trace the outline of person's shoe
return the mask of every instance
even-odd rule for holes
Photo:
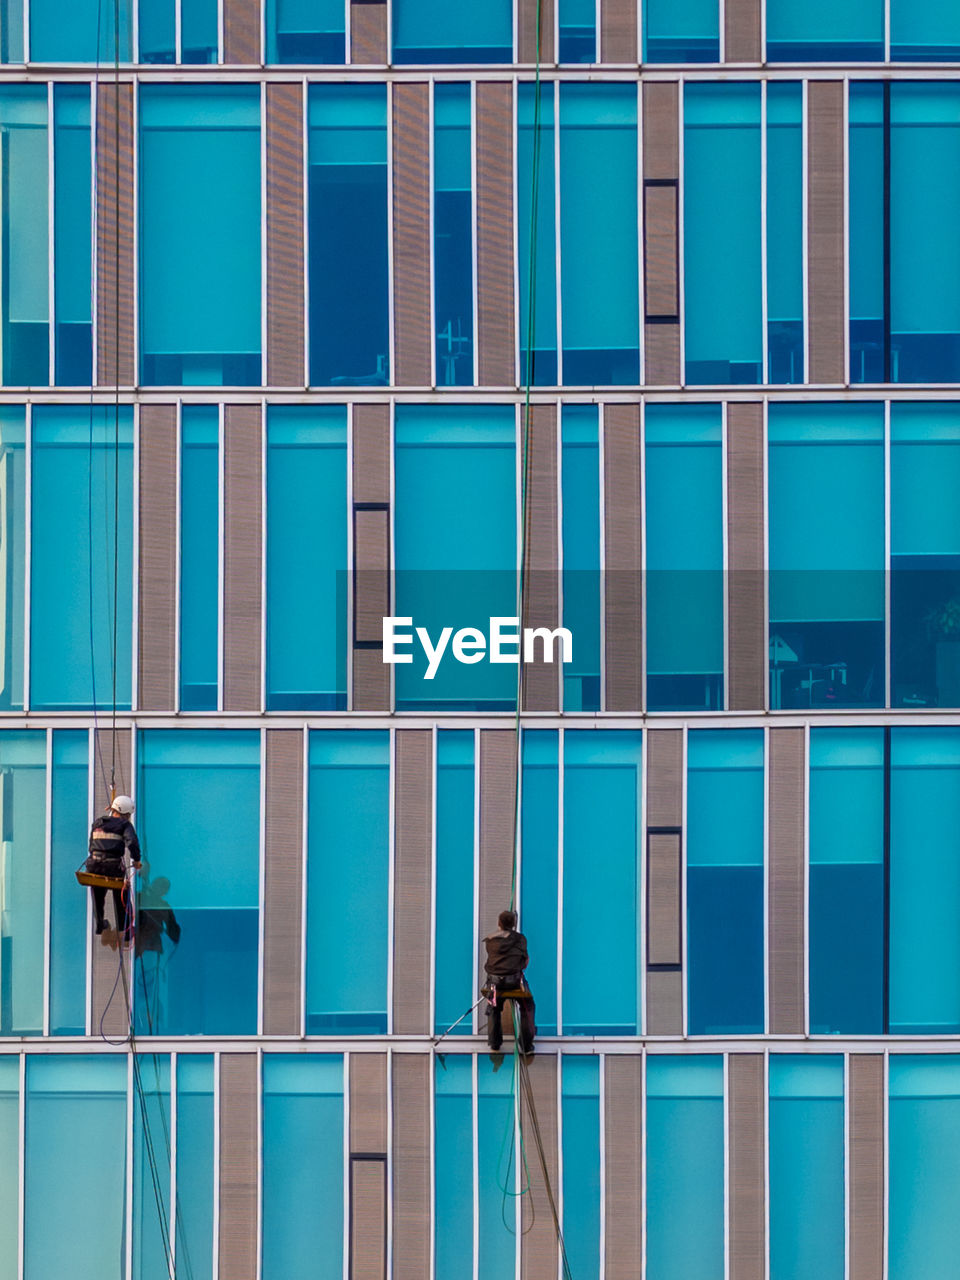
[[[95,923],[95,934],[100,935],[110,927],[105,920]]]

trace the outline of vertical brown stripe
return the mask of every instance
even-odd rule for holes
[[[883,1058],[878,1054],[851,1054],[849,1060],[849,1243],[849,1280],[882,1280],[884,1253],[884,1144],[885,1110]]]
[[[231,65],[244,64],[261,65],[261,16],[259,0],[223,0],[223,23],[224,63]]]
[[[661,322],[668,317],[676,318],[679,314],[678,249],[678,192],[675,185],[649,185],[644,189],[645,279],[645,312],[648,322],[654,319]]]
[[[844,256],[844,87],[841,81],[810,81],[808,88],[808,243],[809,382],[814,383],[843,384],[845,361],[844,307],[845,303]]]
[[[107,726],[95,730],[94,739],[95,754],[94,761],[94,807],[97,814],[103,813],[112,798],[110,791],[111,771],[115,774],[115,794],[127,794],[135,797],[136,781],[132,775],[132,756],[133,738],[131,729],[118,728],[115,733]]]
[[[644,332],[644,385],[652,387],[674,387],[680,385],[680,324],[651,324],[647,323]]]
[[[394,1280],[421,1280],[429,1276],[432,1247],[430,1216],[431,1191],[430,1112],[431,1105],[430,1082],[431,1056],[398,1054],[393,1061],[393,1273]]]
[[[768,652],[765,630],[763,474],[764,465],[762,404],[733,402],[728,405],[727,420],[728,561],[727,596],[729,663],[728,707],[732,710],[762,710],[764,705],[765,667]]]
[[[351,39],[351,48],[350,59],[352,63],[366,65],[385,65],[389,62],[388,49],[387,3],[371,3],[362,1],[358,3],[352,3],[350,9]]]
[[[645,179],[654,181],[677,180],[679,176],[679,84],[674,81],[655,81],[643,83],[643,175]]]
[[[646,1032],[651,1035],[681,1035],[683,1028],[681,950],[682,907],[681,874],[682,842],[679,834],[653,834],[648,831],[647,852],[647,965],[676,965],[672,970],[648,969],[646,977]],[[683,790],[683,731],[654,729],[647,733],[647,828],[681,827]]]
[[[683,730],[673,730],[651,729],[647,736],[647,823],[651,827],[680,826],[682,821],[683,770]]]
[[[269,386],[303,387],[305,383],[304,339],[304,231],[303,92],[301,84],[273,83],[266,85],[267,380]]]
[[[354,514],[354,562],[355,570],[354,593],[355,643],[378,643],[382,641],[382,619],[389,614],[389,512],[383,509],[369,510],[359,509]]]
[[[350,1262],[349,1273],[352,1280],[386,1280],[387,1266],[386,1234],[387,1214],[386,1159],[371,1160],[350,1160]]]
[[[765,1269],[765,1213],[764,1062],[762,1054],[730,1054],[729,1063],[729,1280],[763,1280]]]
[[[726,63],[754,63],[762,61],[761,35],[761,0],[724,0],[724,57]]]
[[[675,82],[650,82],[643,85],[644,262],[645,281],[644,383],[649,386],[680,385],[680,353],[678,241],[678,196],[676,184],[679,177],[679,85]]]
[[[139,463],[139,609],[138,633],[139,647],[138,707],[143,710],[172,712],[176,706],[175,680],[177,641],[176,611],[177,553],[177,411],[175,405],[143,405],[140,410]]]
[[[600,58],[603,63],[638,64],[637,16],[638,0],[601,0],[600,27]]]
[[[606,709],[612,711],[639,711],[642,706],[641,622],[642,614],[641,557],[640,440],[639,405],[618,404],[604,406],[604,459],[605,607]]]
[[[350,1107],[350,1128],[349,1141],[351,1154],[385,1154],[387,1149],[387,1056],[381,1053],[355,1053],[350,1055],[349,1071]]]
[[[521,621],[523,627],[545,627],[551,631],[560,625],[558,580],[557,413],[556,405],[532,406],[527,461],[527,499],[526,560],[524,582],[524,615]],[[537,661],[523,667],[523,706],[525,710],[550,711],[559,709],[559,690],[562,673],[561,655],[557,646],[553,664],[542,662],[542,651],[538,640],[536,649]]]
[[[510,906],[513,864],[517,761],[516,734],[507,730],[482,730],[480,736],[480,807],[479,928],[478,935],[481,939],[496,929],[498,913]],[[481,974],[484,950],[481,943]]]
[[[391,467],[390,444],[390,408],[384,404],[356,404],[353,410],[353,454],[352,475],[354,503],[389,504]],[[390,669],[382,660],[382,650],[377,649],[353,649],[352,706],[355,710],[388,711],[390,706]],[[368,558],[364,561],[363,580],[379,592],[377,599],[383,599],[381,574],[389,571],[389,559],[382,559],[378,562]],[[381,525],[385,516],[389,528],[389,511],[380,514]],[[365,543],[361,550],[373,552],[373,546]],[[367,532],[363,519],[360,520],[361,531]]]
[[[605,1180],[606,1184],[605,1261],[605,1280],[634,1280],[642,1271],[642,1174],[641,1170],[642,1060],[640,1056],[608,1055],[604,1064],[605,1086]]]
[[[539,50],[539,60],[541,64],[548,64],[556,61],[554,50],[554,0],[517,0],[518,63],[532,65],[537,62],[538,38],[538,11],[540,15]]]
[[[648,1035],[679,1036],[683,1034],[683,979],[681,969],[648,971],[646,983],[646,1031]]]
[[[513,201],[513,89],[510,83],[480,81],[476,86],[476,215],[479,385],[484,386],[516,386]]]
[[[265,757],[265,880],[269,888],[263,904],[264,921],[263,960],[263,1026],[265,1035],[299,1036],[301,1027],[301,929],[303,822],[303,734],[298,730],[270,730],[266,732]]]
[[[558,1272],[558,1247],[555,1229],[547,1204],[544,1174],[534,1145],[529,1153],[530,1192],[521,1198],[521,1220],[523,1233],[521,1241],[521,1280],[555,1280]],[[556,1195],[558,1189],[557,1056],[538,1054],[526,1067],[536,1110],[549,1179]],[[524,1132],[533,1133],[530,1108],[524,1096],[522,1107]]]
[[[225,409],[224,436],[223,657],[223,706],[226,711],[259,712],[261,704],[261,464],[262,452],[260,407],[255,405],[226,405]]]
[[[775,1034],[802,1034],[804,1029],[804,731],[800,728],[775,728],[770,731],[769,792],[769,985],[770,1033]]]
[[[648,928],[647,947],[648,963],[652,965],[681,965],[680,931],[681,893],[680,836],[672,834],[650,834],[648,841],[648,891],[647,908]],[[650,1027],[652,1034],[659,1033]]]
[[[257,1126],[258,1104],[258,1057],[255,1052],[222,1054],[220,1061],[219,1280],[248,1280],[256,1274],[258,1247],[258,1141]]]
[[[393,87],[393,179],[394,301],[396,382],[400,386],[429,386],[431,382],[431,284],[429,120],[429,86],[425,83],[394,83]]]
[[[134,224],[135,220],[134,123],[133,85],[128,83],[98,85],[96,127],[97,354],[97,385],[136,386]]]
[[[394,967],[393,1029],[396,1034],[427,1034],[430,1029],[431,886],[433,765],[432,736],[430,730],[398,730],[396,737],[395,800]]]
[[[108,892],[105,905],[105,916],[111,927],[111,933],[90,937],[91,1005],[91,1035],[103,1034],[112,1039],[122,1038],[129,1033],[129,1012],[122,994],[114,991],[118,976],[118,952],[109,945],[117,940],[112,931],[114,919],[114,903],[112,894]],[[94,730],[94,814],[99,817],[109,805],[111,768],[115,770],[116,794],[135,794],[135,784],[132,775],[132,732],[128,729],[117,729],[115,740],[110,727]],[[127,951],[124,961],[128,984],[132,983],[132,952]]]

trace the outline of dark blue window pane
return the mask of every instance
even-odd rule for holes
[[[691,63],[719,61],[719,5],[715,0],[649,0],[643,7],[643,61],[650,63]]]
[[[42,386],[49,384],[48,137],[47,86],[40,84],[3,86],[0,90],[0,128],[3,134],[3,198],[0,204],[0,219],[5,267],[0,302],[0,351],[3,385]]]
[[[472,1004],[475,984],[474,923],[475,776],[473,731],[442,730],[437,733],[436,794],[436,917],[435,1032],[444,1032]],[[473,1020],[466,1018],[451,1034],[471,1034]]]
[[[181,518],[180,599],[180,710],[217,710],[218,701],[219,627],[219,559],[220,483],[219,412],[217,406],[197,405],[182,407],[180,512]]]
[[[804,381],[804,343],[803,338],[804,282],[803,211],[804,206],[803,93],[801,83],[778,83],[769,81],[766,90],[766,214],[768,383],[798,383]]]
[[[473,222],[472,199],[471,88],[468,84],[438,84],[434,88],[434,263],[436,346],[436,381],[439,386],[474,384],[473,302]]]
[[[267,62],[286,64],[342,64],[345,60],[345,0],[267,0],[266,19],[267,45]]]
[[[596,61],[596,5],[593,0],[558,0],[559,63],[592,63]]]
[[[181,0],[181,61],[186,64],[208,64],[217,62],[218,46],[218,0]]]
[[[393,61],[398,64],[465,63],[510,63],[513,55],[513,8],[511,0],[488,0],[480,5],[447,3],[443,0],[395,0],[393,7]]]
[[[564,405],[562,411],[562,531],[563,563],[562,580],[563,624],[573,634],[573,661],[563,667],[563,708],[566,712],[600,710],[600,480],[598,411],[596,407]]]
[[[0,921],[0,954],[4,961],[0,977],[0,1033],[3,1037],[38,1035],[43,1033],[44,971],[45,823],[37,817],[46,813],[46,737],[42,731],[0,730],[0,783],[3,799],[0,833],[5,851],[4,901]]]
[[[131,0],[30,0],[30,61],[37,62],[131,62],[131,32],[132,26]],[[119,13],[119,28],[115,23]]]
[[[87,729],[54,731],[52,747],[50,929],[50,1030],[53,1035],[83,1035],[85,1026],[87,931],[87,902],[85,894],[77,892],[73,875],[88,834],[88,762],[89,738]]]
[[[458,1280],[472,1273],[473,1257],[473,1057],[465,1055],[435,1055],[435,1105],[434,1154],[435,1237],[434,1242],[435,1280]]]
[[[883,87],[879,84],[850,82],[849,91],[849,206],[850,376],[852,383],[882,382],[886,379],[885,368],[890,357],[884,296],[886,219],[883,206],[884,172],[884,126]]]
[[[20,709],[23,705],[24,683],[24,631],[26,510],[25,411],[22,405],[0,406],[0,539],[5,550],[4,562],[0,578],[2,585],[0,617],[0,638],[3,644],[0,659],[0,710]]]
[[[91,198],[90,90],[88,85],[56,84],[54,88],[54,133],[55,381],[60,385],[89,385],[92,377]]]
[[[845,0],[840,5],[830,0],[807,0],[801,5],[792,0],[767,0],[766,15],[767,60],[774,62],[833,62],[882,61],[884,57],[884,0]]]
[[[176,0],[139,0],[138,19],[139,61],[148,64],[171,64],[176,62]]]
[[[960,60],[960,8],[951,0],[890,0],[890,53],[892,61],[929,62],[943,62]]]
[[[558,382],[557,356],[556,204],[554,122],[554,86],[541,80],[538,85],[520,81],[517,87],[517,225],[520,340],[520,378],[525,385],[554,385]],[[532,349],[528,336],[534,334]]]
[[[559,754],[558,733],[554,730],[524,730],[522,740],[522,802],[520,903],[522,929],[529,939],[534,939],[535,955],[529,975],[536,1003],[536,1020],[540,1035],[556,1035],[558,999],[557,960],[559,845]]]
[[[176,1171],[177,1181],[176,1216],[178,1270],[184,1259],[189,1259],[189,1267],[193,1280],[212,1280],[213,1269],[214,1181],[214,1062],[212,1054],[179,1054],[177,1062],[176,1078],[177,1098],[177,1129]]]

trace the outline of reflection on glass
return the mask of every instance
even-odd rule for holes
[[[470,385],[474,382],[473,305],[473,241],[471,107],[471,88],[469,84],[436,84],[434,91],[434,263],[436,346],[436,381],[439,386]]]
[[[39,1035],[43,1031],[44,903],[46,889],[45,856],[46,770],[46,734],[42,731],[0,730],[0,930],[0,954],[3,960],[0,987],[0,1036]]]

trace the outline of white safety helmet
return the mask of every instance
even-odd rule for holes
[[[114,799],[110,807],[118,813],[127,816],[131,815],[135,808],[134,800],[130,797],[125,795],[118,795]]]

